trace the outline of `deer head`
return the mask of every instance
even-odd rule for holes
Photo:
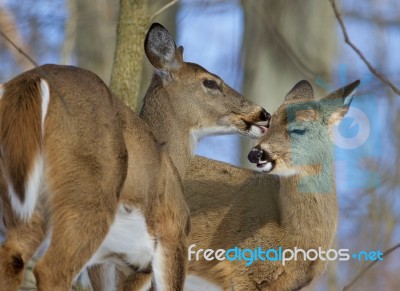
[[[187,125],[195,136],[230,133],[239,133],[254,138],[260,137],[266,130],[269,125],[270,114],[263,108],[254,104],[246,99],[236,91],[230,87],[218,76],[209,72],[199,65],[183,61],[183,47],[178,48],[167,30],[159,24],[152,24],[145,41],[145,51],[148,58],[155,69],[154,77],[145,98],[141,115],[151,115],[147,111],[154,107],[149,103],[164,102],[173,113],[176,122]]]
[[[338,124],[348,111],[354,93],[360,82],[356,81],[336,91],[331,93],[323,99],[318,100],[314,98],[313,90],[309,82],[305,81],[301,81],[295,85],[293,89],[286,96],[285,101],[272,116],[270,129],[261,139],[258,145],[252,149],[248,156],[250,162],[255,163],[264,171],[284,175],[300,174],[304,171],[310,171],[309,167],[321,165],[321,161],[333,161],[333,144],[330,138],[330,127]]]

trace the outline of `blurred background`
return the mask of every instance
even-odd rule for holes
[[[263,0],[181,0],[158,15],[154,20],[162,23],[185,49],[184,60],[198,63],[210,71],[219,75],[230,85],[272,113],[282,101],[285,95],[299,80],[306,79],[312,83],[318,97],[360,78],[361,84],[351,110],[339,127],[339,140],[336,144],[336,168],[340,213],[338,233],[334,248],[347,248],[353,251],[385,250],[400,242],[400,185],[398,144],[400,140],[399,96],[374,76],[350,47],[346,45],[330,4],[328,0]],[[119,5],[119,0],[0,0],[0,31],[4,33],[20,48],[39,64],[51,63],[76,65],[95,71],[106,83],[110,82],[114,53]],[[338,3],[350,37],[367,58],[384,76],[400,86],[400,2],[393,0],[347,0]],[[197,154],[246,167],[252,167],[246,160],[247,152],[254,143],[237,136],[221,136],[203,139],[197,149]],[[356,290],[400,290],[400,248],[373,267],[357,284]],[[331,262],[325,275],[310,286],[306,290],[340,290],[369,263],[355,261]],[[0,36],[0,84],[22,72],[33,67],[32,63]],[[145,59],[139,96],[143,98],[153,70]],[[170,1],[149,0],[148,11],[157,11]]]

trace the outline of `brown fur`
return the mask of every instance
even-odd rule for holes
[[[4,246],[4,245],[0,247],[0,261],[2,262],[0,265],[0,272],[4,275],[2,279],[2,286],[6,286],[6,288],[1,288],[0,290],[18,290],[18,288],[22,282],[23,278],[23,273],[22,271],[24,267],[24,263],[20,253],[12,247]]]
[[[298,184],[301,177],[321,172],[320,165],[299,168],[292,164],[292,156],[305,154],[292,146],[287,130],[288,124],[286,117],[288,104],[307,102],[314,99],[310,85],[301,83],[289,93],[285,103],[276,111],[271,120],[271,127],[261,140],[260,145],[277,164],[271,174],[295,169],[297,174],[284,176],[256,173],[221,163],[197,159],[190,169],[185,184],[185,190],[191,212],[192,230],[188,245],[195,243],[197,248],[226,249],[235,246],[246,248],[261,246],[265,249],[282,247],[292,249],[296,246],[305,250],[321,247],[324,251],[330,248],[336,231],[337,217],[337,205],[334,181],[330,193],[322,193],[311,183],[308,194],[299,192]],[[257,261],[247,268],[242,262],[208,262],[204,260],[189,263],[189,272],[203,276],[219,284],[226,290],[297,290],[309,284],[311,280],[322,274],[325,269],[326,261],[291,261],[284,266],[279,262]],[[327,161],[333,158],[333,148],[328,136],[321,135],[312,137],[314,155],[322,155]],[[348,110],[348,106],[343,106],[343,101],[359,83],[354,83],[339,90],[324,99],[337,98],[336,108],[341,110],[341,119]],[[328,117],[333,115],[334,111],[321,105],[321,113]],[[333,163],[331,175],[326,175],[320,182],[325,183],[330,179],[334,180]],[[328,127],[325,119],[321,116],[319,128]],[[315,121],[315,114],[309,114],[308,120]]]
[[[190,143],[190,135],[193,130],[200,130],[215,126],[233,127],[233,131],[242,133],[246,135],[252,125],[269,121],[262,118],[261,114],[263,109],[249,101],[227,85],[217,76],[210,73],[197,64],[183,62],[182,50],[176,50],[174,60],[169,64],[159,60],[155,55],[149,52],[150,48],[147,48],[146,52],[151,64],[163,72],[154,75],[149,88],[146,94],[140,116],[145,120],[160,143],[171,158],[176,168],[180,178],[184,177],[192,155],[192,147]],[[204,80],[214,80],[218,85],[220,90],[209,90],[203,86]],[[137,185],[138,181],[135,176],[129,174],[125,185]],[[174,253],[179,254],[183,260],[186,256],[186,250],[177,244],[177,249]],[[138,280],[132,279],[132,284],[140,285],[141,277],[134,274],[130,277]],[[173,205],[164,206],[162,211],[174,209]],[[161,226],[167,226],[167,221],[164,217]],[[91,273],[91,277],[99,277],[99,275]],[[137,164],[129,162],[130,167]],[[135,146],[128,144],[128,149]],[[98,286],[98,282],[93,282],[93,285]],[[130,288],[124,285],[124,289]]]
[[[19,237],[25,236],[32,244],[24,248],[13,247],[21,254],[26,263],[43,240],[45,231],[53,230],[50,246],[35,268],[35,275],[40,290],[63,290],[69,288],[73,278],[81,269],[101,243],[113,221],[118,205],[123,205],[127,212],[134,208],[144,214],[149,234],[155,238],[155,247],[163,245],[168,267],[163,275],[168,290],[182,290],[186,266],[186,237],[189,230],[189,214],[181,186],[180,171],[184,172],[191,150],[180,147],[184,152],[170,150],[173,143],[189,147],[190,130],[210,127],[217,122],[227,127],[234,125],[237,131],[247,132],[253,122],[265,121],[260,116],[262,108],[247,102],[244,98],[224,84],[218,77],[193,64],[181,63],[179,69],[175,68],[166,78],[155,77],[146,99],[153,109],[145,105],[143,116],[160,118],[158,124],[149,122],[150,127],[117,98],[111,94],[106,86],[93,74],[78,68],[51,65],[43,66],[18,76],[20,80],[38,78],[46,79],[49,84],[51,94],[42,149],[45,156],[45,184],[34,214],[23,229],[19,228],[20,222],[7,226],[7,244],[13,241],[12,231]],[[205,77],[216,79],[225,90],[226,100],[216,102],[214,96],[202,85]],[[0,289],[13,290],[15,285],[0,282]],[[182,112],[187,112],[189,116],[173,115]],[[192,97],[194,104],[182,97]],[[225,116],[241,119],[234,122]],[[201,108],[201,103],[208,103],[209,107]],[[169,136],[159,132],[162,127]],[[38,215],[38,226],[33,222]],[[116,258],[123,258],[123,254],[117,254]],[[5,208],[6,213],[10,208],[9,204]],[[7,199],[7,195],[3,193],[3,199]],[[156,133],[157,139],[153,134],[151,128]],[[0,278],[6,275],[0,272]],[[233,105],[229,104],[230,97]]]
[[[22,135],[18,142],[29,144],[42,144],[41,152],[45,155],[45,168],[40,206],[26,224],[13,218],[7,224],[7,238],[5,245],[15,250],[19,249],[25,262],[32,256],[51,226],[53,232],[51,246],[35,269],[39,289],[54,290],[68,288],[74,276],[97,248],[111,223],[116,209],[119,193],[126,174],[126,149],[123,141],[122,132],[115,110],[115,99],[98,77],[86,71],[71,67],[44,66],[25,73],[4,85],[4,96],[1,101],[3,113],[13,111],[15,120],[7,137],[11,140],[12,135],[24,130],[20,128],[30,122],[19,122],[31,115],[40,120],[40,109],[41,99],[36,85],[40,78],[48,80],[51,96],[46,119],[45,135],[42,134],[39,122],[39,142],[37,136]],[[39,104],[22,111],[18,109],[24,101],[16,102],[12,99],[21,100],[25,98],[29,100],[35,98]],[[35,151],[26,151],[25,156],[18,156],[32,162]],[[37,88],[32,94],[27,94],[25,86]],[[3,168],[19,165],[18,160],[8,165],[3,162]],[[13,290],[8,286],[2,280],[0,289]],[[99,211],[92,212],[93,207]],[[8,250],[3,248],[2,253]]]
[[[292,164],[292,156],[301,154],[293,150],[288,137],[286,111],[288,105],[314,100],[311,86],[304,82],[296,86],[288,95],[285,102],[272,117],[270,128],[260,141],[260,146],[277,162],[272,174],[260,173],[199,157],[195,158],[192,162],[184,182],[184,187],[191,215],[192,229],[188,241],[188,246],[196,244],[195,250],[210,248],[214,250],[236,247],[253,249],[260,246],[264,249],[275,248],[292,249],[296,247],[306,250],[320,247],[325,250],[330,248],[336,232],[338,210],[335,187],[328,193],[319,193],[315,185],[308,185],[315,190],[308,193],[300,193],[298,189],[299,179],[311,174],[320,173],[321,169],[320,165],[304,167],[298,167]],[[202,277],[219,285],[225,290],[299,290],[324,272],[327,262],[319,260],[315,261],[300,260],[287,262],[284,267],[281,262],[257,261],[247,268],[243,261],[207,261],[203,258],[198,261],[193,260],[193,255],[188,267],[188,273]],[[333,148],[327,136],[313,136],[312,143],[316,146],[314,155],[322,154],[328,160],[333,158]],[[354,83],[329,95],[325,100],[332,98],[340,101],[336,105],[341,115],[335,122],[339,122],[349,108],[340,103],[359,83]],[[132,290],[140,290],[146,282],[147,275],[138,274],[134,284],[124,283]],[[326,108],[321,110],[325,117],[335,116],[335,111]],[[296,170],[297,174],[282,176],[273,173]],[[321,117],[319,127],[328,127],[327,120]],[[300,119],[316,120],[313,112],[307,118],[303,113]],[[330,178],[334,181],[333,168],[331,174],[324,177],[325,184]]]
[[[0,143],[2,147],[3,172],[10,182],[20,201],[24,203],[25,197],[25,186],[29,174],[33,165],[34,159],[37,155],[40,149],[41,139],[41,98],[36,98],[40,93],[40,78],[32,78],[30,79],[17,79],[7,83],[3,86],[4,94],[1,99],[0,106],[0,114],[1,118],[0,131]]]

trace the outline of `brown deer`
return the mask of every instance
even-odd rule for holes
[[[190,210],[192,226],[188,242],[189,274],[199,276],[218,285],[225,290],[299,290],[324,272],[327,261],[321,260],[304,260],[300,254],[299,259],[288,261],[283,265],[282,261],[254,260],[250,266],[246,266],[246,261],[217,260],[215,251],[220,249],[227,250],[235,247],[254,250],[260,246],[263,250],[283,248],[292,250],[296,247],[306,251],[320,248],[325,251],[331,247],[336,231],[338,209],[335,186],[333,156],[333,144],[330,138],[330,128],[339,122],[347,112],[359,80],[332,93],[320,100],[315,99],[311,85],[305,81],[301,81],[288,94],[284,102],[271,118],[271,125],[258,144],[249,154],[249,160],[267,173],[261,173],[198,157],[193,160],[184,181],[184,188]],[[141,290],[148,280],[148,275],[138,274],[133,282],[125,282],[125,286],[130,285],[131,290]],[[213,250],[213,260],[205,260],[207,248]]]
[[[169,33],[160,24],[153,24],[146,37],[145,51],[156,72],[146,95],[142,114],[144,121],[112,94],[104,83],[92,73],[75,67],[46,65],[27,72],[0,86],[0,129],[1,163],[5,184],[2,196],[7,237],[0,250],[0,290],[16,290],[21,280],[23,266],[47,237],[50,241],[48,249],[35,267],[35,275],[39,290],[64,290],[69,289],[74,278],[83,268],[101,263],[124,271],[126,275],[133,271],[152,272],[152,287],[158,290],[182,290],[185,275],[187,234],[189,229],[188,211],[181,185],[181,178],[189,161],[196,135],[237,132],[256,138],[266,130],[270,116],[264,109],[253,104],[228,86],[218,77],[198,65],[183,62],[183,48],[177,48]]]

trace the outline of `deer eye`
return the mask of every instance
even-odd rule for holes
[[[305,122],[294,122],[290,124],[289,124],[287,129],[289,134],[292,135],[303,135],[307,130],[307,126],[303,123]]]
[[[215,90],[219,90],[219,87],[216,81],[212,80],[205,80],[204,79],[203,84],[206,88]]]
[[[293,128],[289,130],[290,135],[291,134],[302,135],[306,132],[306,128]]]

